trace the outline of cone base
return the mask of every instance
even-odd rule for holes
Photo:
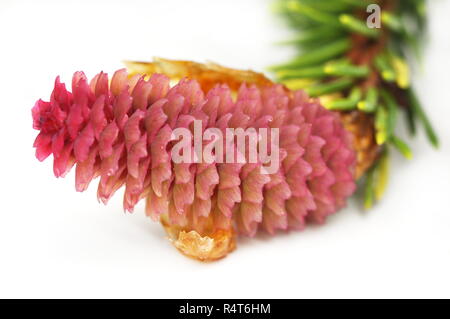
[[[234,230],[232,229],[225,230],[219,229],[207,234],[203,235],[194,230],[187,229],[171,224],[166,215],[161,217],[161,222],[173,245],[183,254],[188,257],[204,262],[214,261],[225,257],[229,253],[233,251],[236,247],[236,238]]]

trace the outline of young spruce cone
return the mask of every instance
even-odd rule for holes
[[[177,248],[187,255],[203,260],[214,260],[224,256],[235,247],[234,231],[251,237],[262,229],[272,234],[277,230],[302,229],[306,221],[323,222],[327,216],[345,205],[347,197],[355,191],[355,156],[350,135],[344,128],[338,115],[325,109],[315,99],[311,99],[302,91],[290,91],[272,83],[262,75],[248,71],[237,71],[211,65],[195,75],[193,70],[202,64],[192,64],[181,72],[181,76],[192,75],[190,79],[184,78],[171,88],[164,68],[150,75],[149,68],[165,65],[162,59],[159,64],[140,64],[147,76],[137,74],[129,78],[126,70],[116,71],[109,85],[107,73],[100,73],[89,82],[83,73],[75,72],[70,93],[57,77],[50,102],[38,100],[32,111],[34,128],[40,131],[34,144],[37,158],[42,161],[52,153],[54,158],[54,174],[58,177],[63,176],[76,164],[76,191],[85,191],[92,179],[99,177],[98,198],[105,204],[120,186],[125,186],[124,209],[131,212],[138,201],[145,198],[147,215],[162,222]],[[206,128],[217,128],[224,132],[226,128],[278,128],[280,136],[280,167],[274,174],[265,174],[260,170],[262,163],[178,163],[172,162],[173,130],[182,127],[193,130],[194,120],[201,120],[203,133]],[[235,98],[233,92],[240,85]]]

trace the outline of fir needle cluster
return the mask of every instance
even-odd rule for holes
[[[343,113],[364,113],[372,119],[373,133],[373,148],[377,153],[376,158],[365,172],[365,207],[370,208],[375,200],[381,197],[385,189],[388,172],[388,152],[390,148],[396,149],[408,159],[412,159],[412,152],[408,144],[396,135],[397,119],[401,113],[405,116],[411,134],[415,135],[418,124],[422,125],[431,144],[436,147],[439,143],[435,132],[411,85],[411,75],[409,63],[412,57],[419,58],[426,28],[426,0],[420,0],[277,0],[277,9],[292,29],[298,32],[298,37],[282,43],[294,46],[298,49],[298,55],[286,63],[270,67],[277,80],[291,89],[304,89],[310,96],[319,97],[326,108]],[[379,27],[374,27],[378,19]]]

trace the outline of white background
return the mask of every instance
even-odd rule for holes
[[[0,215],[0,297],[139,297],[178,298],[215,297],[229,298],[326,297],[450,297],[450,80],[450,36],[449,1],[430,0],[431,36],[423,69],[414,76],[421,97],[439,133],[442,143],[440,151],[434,151],[420,134],[412,144],[415,152],[415,160],[408,162],[395,155],[391,182],[386,198],[372,211],[364,212],[354,203],[328,220],[325,226],[273,237],[240,240],[238,249],[224,260],[215,263],[203,264],[184,257],[167,241],[160,225],[145,217],[141,204],[132,215],[122,213],[121,192],[106,207],[97,203],[94,184],[86,193],[75,193],[73,171],[66,179],[54,179],[50,159],[41,164],[35,159],[32,144],[37,133],[31,129],[31,108],[38,98],[48,99],[57,74],[65,81],[69,81],[74,70],[84,70],[90,78],[101,69],[110,73],[121,66],[122,59],[147,60],[154,56],[202,61],[211,60],[233,67],[264,71],[264,67],[287,59],[292,51],[273,44],[289,36],[287,28],[271,14],[269,0],[91,1],[0,1],[0,153],[1,202]]]

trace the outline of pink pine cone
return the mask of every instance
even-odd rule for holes
[[[54,161],[54,173],[57,177],[64,176],[76,164],[76,191],[85,191],[92,179],[99,176],[98,197],[105,204],[120,186],[125,186],[124,209],[131,212],[140,199],[146,198],[146,214],[155,219],[167,212],[171,223],[199,231],[207,227],[226,229],[235,224],[240,233],[251,236],[261,227],[272,234],[278,229],[303,229],[306,219],[321,223],[326,217],[345,205],[347,199],[355,190],[354,174],[355,158],[349,135],[342,126],[337,115],[325,109],[301,91],[289,92],[279,85],[261,87],[241,85],[235,102],[227,85],[219,85],[204,93],[196,81],[184,79],[171,88],[166,75],[154,74],[147,80],[139,75],[129,79],[126,70],[119,70],[114,75],[109,85],[106,73],[97,74],[89,84],[83,72],[76,72],[73,77],[71,94],[57,77],[50,102],[38,100],[32,110],[34,128],[40,131],[34,143],[37,158],[42,161],[53,153]],[[203,130],[212,126],[223,130],[228,127],[256,128],[267,127],[280,129],[280,149],[282,164],[277,173],[269,175],[260,174],[260,164],[199,163],[195,164],[176,164],[171,159],[171,132],[178,127],[191,127],[195,118],[203,121]]]

